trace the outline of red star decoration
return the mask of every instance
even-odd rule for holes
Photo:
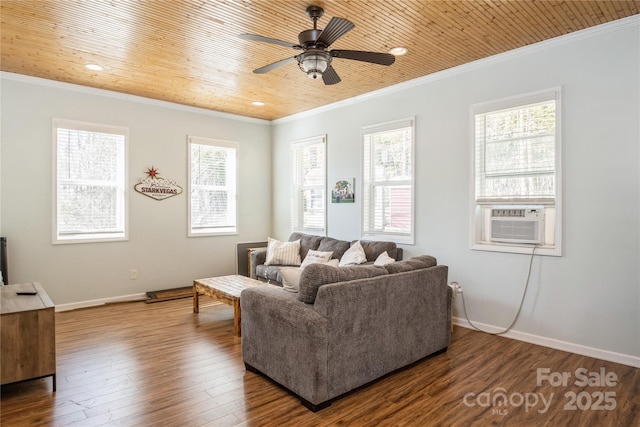
[[[156,175],[159,175],[159,173],[157,169],[153,166],[152,167],[147,169],[146,173],[149,177],[154,178],[156,178]]]

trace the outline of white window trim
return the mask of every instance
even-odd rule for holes
[[[406,118],[363,127],[361,130],[361,149],[360,164],[362,186],[361,223],[361,234],[363,239],[374,241],[392,241],[398,244],[415,245],[415,191],[416,183],[415,179],[416,163],[416,142],[417,140],[415,122],[415,116],[411,116]],[[411,154],[412,158],[411,177],[411,215],[410,213],[411,224],[409,233],[375,232],[365,232],[365,211],[366,207],[364,201],[365,200],[364,193],[371,190],[365,187],[368,180],[365,176],[364,160],[365,144],[365,134],[397,129],[402,127],[411,127],[412,131],[412,135]],[[406,183],[406,181],[397,181],[393,184],[401,184]],[[373,197],[369,197],[369,201],[373,201]]]
[[[323,236],[327,235],[328,198],[329,193],[327,187],[327,134],[303,139],[302,140],[293,141],[290,152],[292,157],[295,155],[295,149],[307,145],[311,145],[322,144],[324,148],[324,162],[323,166],[324,172],[324,182],[323,186],[324,194],[324,218],[321,230],[302,227],[300,224],[294,224],[293,217],[289,219],[291,223],[290,227],[292,232],[299,232],[303,233]],[[302,208],[300,202],[297,197],[297,192],[299,188],[297,185],[297,172],[294,167],[293,157],[290,162],[292,166],[292,179],[291,181],[292,205],[291,209],[298,209],[298,218],[301,218],[302,212]]]
[[[125,241],[129,241],[129,196],[130,192],[128,187],[129,177],[129,128],[81,121],[54,118],[52,125],[52,196],[52,244],[56,245],[63,244],[94,243]],[[91,132],[99,132],[123,135],[125,139],[124,154],[124,181],[123,185],[124,215],[124,231],[120,233],[97,233],[85,234],[84,237],[74,237],[60,238],[58,234],[58,195],[57,191],[58,183],[58,155],[57,150],[58,146],[57,133],[57,128],[68,128],[76,130],[83,130]]]
[[[239,144],[235,142],[203,137],[191,136],[187,136],[187,181],[188,192],[187,209],[187,233],[188,237],[205,237],[231,235],[235,235],[239,234],[238,216],[238,200],[239,154]],[[214,228],[207,228],[200,232],[194,232],[192,228],[191,217],[192,206],[191,205],[192,180],[191,173],[191,143],[202,145],[210,145],[218,147],[235,148],[235,192],[234,196],[235,210],[235,225],[232,227],[222,227],[219,232]]]
[[[563,252],[562,189],[562,163],[562,88],[559,86],[548,89],[471,105],[469,123],[471,150],[470,161],[471,165],[470,184],[470,249],[475,250],[509,253],[531,254],[534,244],[515,243],[481,242],[482,224],[480,226],[477,211],[482,204],[477,202],[475,198],[476,161],[475,136],[475,115],[493,111],[526,105],[555,98],[556,102],[555,169],[555,213],[553,218],[554,224],[554,245],[537,245],[534,254],[550,256],[562,256]],[[531,204],[545,204],[532,200]]]

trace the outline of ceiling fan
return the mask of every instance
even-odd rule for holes
[[[293,48],[303,52],[292,57],[283,59],[254,70],[253,73],[262,74],[266,73],[291,62],[297,61],[301,70],[305,72],[312,80],[321,77],[325,85],[338,84],[341,80],[331,63],[333,58],[338,58],[354,60],[389,66],[395,62],[395,56],[388,53],[383,53],[349,50],[328,50],[329,46],[356,26],[346,18],[332,17],[324,29],[317,29],[317,20],[323,15],[324,11],[322,7],[313,5],[306,8],[306,13],[313,21],[313,29],[305,30],[298,34],[299,45],[297,44],[253,34],[241,34],[239,37],[244,39],[265,42]]]

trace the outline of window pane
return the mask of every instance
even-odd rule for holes
[[[374,222],[374,231],[378,232],[393,233],[407,233],[411,231],[411,190],[410,186],[381,186],[374,189],[374,205],[375,209]]]
[[[201,189],[195,189],[192,193],[192,227],[196,228],[222,226],[228,226],[233,225],[232,219],[228,217],[229,209],[229,203],[228,196],[226,191],[220,191]]]
[[[325,136],[292,143],[292,167],[293,175],[291,192],[292,196],[291,205],[291,227],[292,231],[308,232],[316,234],[323,234],[325,230],[326,216],[326,181]]]
[[[58,129],[58,175],[60,179],[94,180],[116,181],[118,177],[119,162],[121,157],[120,148],[125,138],[121,135],[117,135],[68,129]]]
[[[325,199],[324,201],[325,193],[322,189],[304,189],[301,191],[302,209],[302,227],[306,229],[314,229],[316,230],[324,228],[325,219],[324,215]]]
[[[399,243],[413,243],[413,130],[413,120],[404,120],[399,122],[368,128],[363,135],[363,234],[369,238],[395,239]]]
[[[227,165],[230,157],[234,155],[233,150],[224,148],[205,145],[192,144],[192,154],[191,173],[194,180],[194,184],[198,185],[213,186],[227,186]]]
[[[58,230],[59,234],[118,231],[118,189],[114,187],[79,185],[62,185],[58,191]]]
[[[54,120],[56,142],[56,188],[55,192],[56,214],[56,228],[54,232],[54,243],[70,242],[80,240],[117,239],[126,238],[125,222],[126,214],[125,195],[126,159],[125,155],[126,129],[114,128],[78,122]],[[105,128],[114,129],[114,133],[104,132]]]
[[[407,128],[398,130],[378,133],[370,136],[370,142],[373,148],[373,181],[379,181],[401,179],[405,180],[411,178],[411,166],[412,162],[411,153],[411,129]]]
[[[555,194],[555,179],[556,121],[555,100],[551,100],[510,109],[491,112],[476,115],[476,199],[507,199],[520,200],[546,198],[553,198]]]
[[[190,167],[190,198],[189,202],[190,216],[190,222],[189,235],[205,235],[236,232],[236,145],[205,138],[189,137]]]

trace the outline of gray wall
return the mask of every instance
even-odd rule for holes
[[[576,347],[583,346],[636,357],[640,355],[640,283],[639,92],[639,27],[637,18],[602,27],[520,50],[435,75],[337,107],[276,121],[273,132],[273,187],[273,236],[285,239],[289,232],[289,145],[294,140],[327,133],[328,186],[341,178],[356,177],[356,203],[352,205],[328,205],[328,234],[335,238],[358,239],[361,231],[361,127],[416,115],[416,244],[405,248],[405,255],[431,254],[450,267],[450,279],[462,284],[471,320],[493,327],[507,326],[514,317],[523,291],[529,260],[529,256],[470,250],[471,150],[470,105],[559,86],[563,87],[564,256],[535,258],[527,297],[514,331],[551,341],[557,340]],[[460,299],[455,300],[455,316],[464,318]]]
[[[269,160],[271,151],[269,122],[220,114],[44,81],[2,74],[1,233],[7,236],[9,245],[9,275],[12,283],[40,281],[56,305],[112,298],[155,290],[192,285],[193,279],[235,273],[235,242],[265,241],[271,226],[271,165]],[[130,239],[124,242],[52,245],[52,121],[53,117],[129,127],[130,134],[129,155],[129,211]],[[239,189],[238,193],[239,235],[187,238],[187,134],[239,142]],[[134,191],[133,187],[153,164],[164,178],[176,179],[185,191],[180,195],[159,202]],[[138,269],[138,280],[129,280],[130,269]]]

